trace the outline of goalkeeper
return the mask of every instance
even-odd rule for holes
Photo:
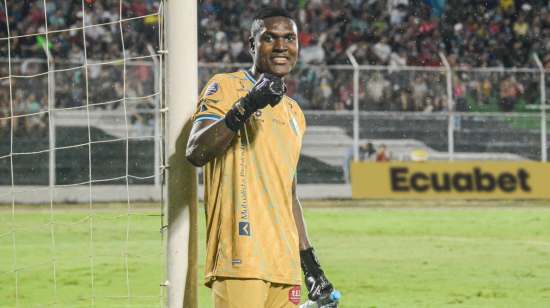
[[[201,93],[186,153],[188,159],[194,166],[204,166],[204,174],[207,241],[205,272],[205,285],[211,288],[215,308],[238,307],[296,307],[300,302],[301,282],[300,264],[304,272],[310,300],[324,302],[334,288],[327,279],[309,242],[301,206],[296,194],[296,171],[305,125],[304,115],[296,102],[284,95],[287,89],[282,80],[296,64],[298,54],[297,27],[289,12],[279,8],[266,8],[258,11],[253,20],[249,47],[255,63],[249,70],[214,76]],[[322,307],[337,307],[339,302],[332,302]]]

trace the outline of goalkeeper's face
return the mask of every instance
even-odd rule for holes
[[[296,64],[298,52],[297,27],[295,23],[290,19],[283,17],[275,17],[265,19],[261,28],[250,41],[251,50],[257,74],[266,73],[271,73],[278,77],[282,78],[289,73]]]

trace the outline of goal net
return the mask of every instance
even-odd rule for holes
[[[66,1],[54,0],[9,1],[0,0],[0,307],[163,307],[164,258],[163,222],[163,136],[164,110],[162,78],[163,56],[163,2],[150,1],[94,0]],[[137,200],[153,201],[145,204]]]

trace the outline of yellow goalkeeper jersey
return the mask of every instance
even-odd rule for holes
[[[256,112],[247,122],[244,128],[234,137],[226,151],[204,166],[204,199],[206,211],[207,237],[207,245],[205,271],[205,284],[210,287],[215,277],[234,278],[254,278],[281,284],[301,285],[301,273],[298,243],[298,234],[292,211],[292,196],[291,187],[295,175],[305,127],[305,118],[300,108],[296,102],[285,96],[281,102],[274,107],[269,106]],[[246,94],[256,81],[245,71],[228,74],[220,74],[213,77],[200,95],[197,110],[193,118],[194,122],[206,119],[217,120],[224,116],[236,101]]]

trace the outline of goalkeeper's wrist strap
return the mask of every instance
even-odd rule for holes
[[[309,248],[305,250],[301,251],[300,252],[301,266],[304,273],[309,273],[313,275],[314,277],[318,277],[320,275],[324,274],[323,270],[321,269],[319,261],[315,252],[312,247]]]
[[[246,97],[242,97],[244,98],[239,99],[226,114],[224,117],[226,126],[233,132],[237,132],[244,127],[246,122],[252,115],[256,110],[248,104],[246,102]]]

